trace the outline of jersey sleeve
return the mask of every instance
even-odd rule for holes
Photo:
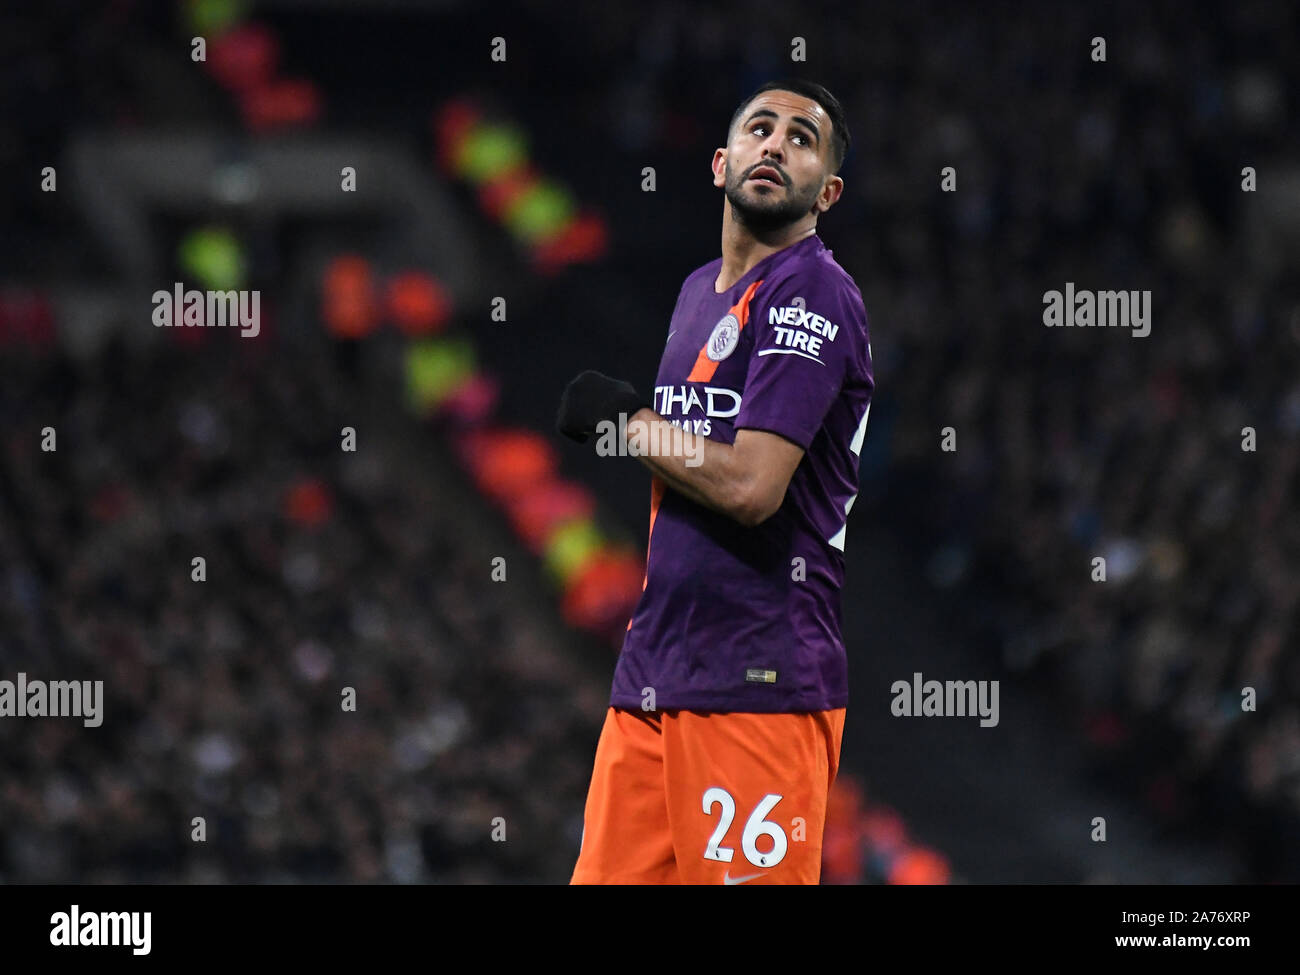
[[[750,428],[776,433],[807,450],[844,385],[846,379],[863,359],[867,333],[866,315],[860,296],[850,283],[824,273],[798,272],[756,293],[749,326],[756,331],[741,405],[734,428]]]
[[[676,327],[674,323],[678,321],[678,314],[691,279],[688,277],[679,290],[677,298],[665,329],[666,340],[673,334],[671,330]]]

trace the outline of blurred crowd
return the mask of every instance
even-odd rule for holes
[[[8,421],[0,464],[0,679],[104,681],[103,724],[89,729],[75,716],[0,719],[0,882],[390,882],[479,883],[561,882],[569,876],[581,833],[581,810],[608,688],[572,646],[540,621],[546,596],[517,574],[514,587],[490,582],[495,516],[457,477],[426,429],[402,420],[390,393],[358,376],[354,348],[251,349],[232,334],[135,350],[119,338],[88,362],[68,358],[42,329],[20,329],[28,341],[0,347],[0,406]],[[827,815],[824,883],[948,883],[952,869],[941,853],[915,842],[897,812],[866,800],[853,773],[841,772]],[[343,452],[340,431],[350,425],[365,448]]]
[[[0,478],[0,677],[106,681],[103,726],[88,729],[73,717],[0,719],[0,878],[6,882],[195,881],[551,882],[568,877],[581,831],[581,808],[607,690],[541,627],[528,599],[491,580],[485,538],[457,534],[454,526],[487,514],[480,502],[457,495],[417,437],[363,423],[365,389],[343,380],[331,358],[300,350],[253,353],[236,335],[223,333],[196,350],[169,343],[138,353],[119,343],[85,367],[53,351],[39,357],[11,347],[0,358],[0,406],[6,419]],[[358,451],[341,451],[340,429],[358,426]],[[55,430],[57,450],[41,452],[44,427]],[[344,688],[355,689],[355,710],[345,710]],[[201,582],[191,560],[206,559]]]
[[[1269,173],[1300,164],[1296,98],[1300,43],[1295,10],[1279,3],[1226,8],[1220,24],[1134,13],[1089,32],[1086,18],[1042,11],[1002,38],[955,30],[900,73],[897,95],[849,102],[873,162],[888,155],[894,175],[878,187],[866,171],[867,234],[846,236],[849,260],[863,270],[887,358],[881,383],[897,390],[896,464],[925,466],[939,481],[914,512],[943,531],[934,578],[941,587],[970,583],[986,602],[992,641],[1011,668],[1052,673],[1103,770],[1114,770],[1170,825],[1201,823],[1239,835],[1254,879],[1300,878],[1300,519],[1296,515],[1300,420],[1300,290],[1254,250],[1240,167],[1252,164]],[[1081,288],[1151,290],[1152,334],[1136,339],[1122,330],[1045,328],[1042,294],[1071,281]],[[900,175],[933,171],[952,158],[971,177],[950,201]],[[921,142],[890,138],[891,110],[931,120]],[[1094,32],[1110,35],[1104,67],[1075,50]],[[957,453],[938,455],[939,430],[957,430]],[[972,73],[983,41],[996,56]],[[1106,582],[1094,581],[1096,557],[1105,558]],[[997,109],[1010,96],[1015,112]]]

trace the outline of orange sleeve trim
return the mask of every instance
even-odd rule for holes
[[[658,476],[652,475],[649,529],[647,543],[646,564],[643,579],[642,591],[644,591],[648,583],[648,569],[650,546],[656,519],[664,495],[665,483]],[[626,629],[630,630],[634,617],[629,619]]]
[[[700,349],[692,369],[685,382],[698,382],[711,380],[719,364],[707,356],[709,339]],[[739,323],[739,330],[743,330],[748,321],[750,304],[756,290],[763,282],[759,280],[750,285],[736,304],[729,309],[729,313],[735,316]]]

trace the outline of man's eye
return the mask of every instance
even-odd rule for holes
[[[755,126],[752,130],[754,134],[762,136],[768,134],[769,128],[764,124],[760,124]],[[800,132],[796,132],[791,135],[801,140],[800,144],[806,146],[810,145],[810,138],[805,134]]]

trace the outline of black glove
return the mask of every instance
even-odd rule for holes
[[[620,412],[629,418],[643,407],[650,407],[651,403],[637,392],[632,385],[624,381],[614,379],[594,370],[586,370],[568,383],[562,395],[556,421],[557,431],[580,443],[585,443],[589,435],[596,432],[597,425],[605,419],[616,423]]]

